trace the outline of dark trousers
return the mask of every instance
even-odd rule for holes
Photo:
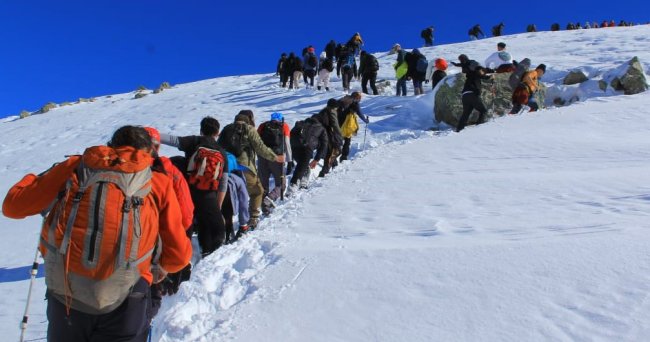
[[[191,188],[191,193],[195,208],[194,212],[195,224],[194,228],[198,234],[198,240],[202,255],[208,255],[221,246],[225,240],[225,225],[222,213],[217,200],[217,191],[204,191]]]
[[[286,84],[289,78],[289,75],[287,73],[283,72],[281,72],[280,75],[280,79],[281,85],[282,87],[286,87]]]
[[[221,210],[224,218],[225,232],[225,241],[228,242],[232,240],[235,236],[233,219],[234,213],[234,209],[231,200],[230,188],[226,194]]]
[[[351,138],[344,138],[344,141],[341,153],[341,160],[347,160],[349,155],[351,142]]]
[[[149,329],[148,320],[151,311],[149,285],[142,277],[135,285],[132,292],[118,308],[108,314],[96,315],[88,314],[71,309],[69,316],[66,311],[66,306],[53,297],[48,295],[47,312],[48,323],[47,342],[109,342],[146,341]]]
[[[280,198],[281,193],[286,187],[285,181],[283,176],[284,174],[284,164],[273,161],[269,161],[261,158],[258,161],[258,175],[263,188],[264,188],[264,193],[266,194],[273,200]],[[275,185],[274,189],[270,190],[270,182],[269,180],[271,175],[273,176]]]
[[[314,69],[309,70],[305,69],[303,73],[303,77],[305,84],[308,84],[313,87],[314,85],[314,79],[316,72]],[[309,79],[309,83],[308,81]]]
[[[367,84],[369,80],[370,82],[370,86],[373,91],[373,95],[378,95],[378,92],[376,86],[377,73],[375,72],[371,72],[373,73],[364,73],[362,77],[362,89],[363,93],[368,94]]]
[[[309,163],[312,157],[313,152],[304,147],[300,146],[296,146],[292,145],[292,156],[296,163],[293,175],[290,182],[293,185],[297,185],[299,180],[303,179],[307,175],[309,171]]]
[[[354,75],[353,70],[350,68],[343,68],[342,73],[342,85],[345,91],[350,89],[350,83]]]
[[[463,113],[459,120],[456,131],[458,132],[462,130],[466,125],[469,118],[474,109],[479,110],[479,115],[478,124],[484,123],[487,111],[485,106],[479,96],[472,92],[469,92],[462,95]]]

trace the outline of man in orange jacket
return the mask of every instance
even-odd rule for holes
[[[45,259],[47,293],[48,341],[129,341],[146,334],[150,284],[162,281],[168,272],[178,272],[190,262],[192,248],[183,228],[180,209],[169,177],[159,172],[152,171],[151,138],[142,127],[124,126],[115,132],[108,146],[89,147],[82,156],[72,156],[39,176],[28,174],[10,189],[3,203],[3,214],[10,218],[21,219],[51,209],[42,228],[40,249]],[[162,242],[158,266],[152,270],[150,257],[159,236]]]
[[[536,102],[534,95],[539,90],[539,79],[545,74],[546,66],[543,64],[539,64],[535,70],[525,72],[522,76],[520,83],[514,91],[512,97],[513,107],[509,114],[516,114],[520,112],[523,105],[529,106],[531,112],[537,111],[540,107]]]

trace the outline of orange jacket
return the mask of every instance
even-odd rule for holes
[[[526,85],[530,94],[533,94],[538,88],[539,87],[538,82],[539,75],[537,70],[531,70],[533,71],[528,71],[522,76],[522,80],[521,82]]]
[[[165,271],[172,273],[180,271],[189,263],[192,253],[191,244],[182,226],[181,213],[169,176],[154,171],[151,180],[151,192],[144,199],[140,212],[140,216],[143,223],[139,246],[139,257],[154,247],[159,234],[162,241],[162,249],[159,264]],[[41,176],[28,174],[8,191],[3,203],[3,214],[8,217],[18,219],[41,213],[57,198],[59,192],[64,189],[66,183],[73,175],[82,158],[86,161],[88,151],[95,152],[95,158],[109,148],[100,146],[89,148],[83,156],[74,156],[58,164]],[[148,153],[129,147],[123,147],[114,150],[124,162],[123,172],[135,172],[140,164],[151,165],[152,159]],[[151,284],[152,280],[151,267],[151,257],[138,265],[141,276]],[[56,243],[60,244],[62,232],[65,231],[65,220],[60,220],[56,227],[57,235]],[[54,215],[49,215],[40,235],[47,241],[49,227]],[[81,226],[88,221],[89,213],[79,210],[77,220]],[[81,248],[70,248],[70,258],[81,258]],[[83,241],[83,232],[73,232],[72,240]],[[40,247],[43,256],[48,250],[42,243]],[[102,253],[115,253],[114,251],[102,249]],[[118,204],[107,202],[114,206]]]
[[[172,181],[173,187],[180,206],[183,226],[186,230],[190,228],[193,222],[193,217],[194,207],[191,196],[189,187],[183,174],[172,163],[169,158],[160,156],[160,158],[167,174]]]

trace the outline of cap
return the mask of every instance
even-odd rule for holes
[[[158,130],[152,127],[145,127],[143,128],[147,131],[151,138],[154,145],[160,145],[160,134]]]
[[[283,121],[283,116],[282,114],[278,112],[275,112],[271,114],[271,120],[274,121]]]

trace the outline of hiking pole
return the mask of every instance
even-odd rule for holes
[[[20,326],[21,332],[20,338],[20,342],[24,342],[24,336],[27,328],[28,320],[28,315],[31,298],[34,283],[38,270],[39,264],[38,262],[39,250],[37,246],[33,264],[30,273],[31,276],[30,281],[25,309]]]
[[[362,150],[365,150],[365,146],[366,140],[367,131],[368,123],[365,124],[364,133],[364,137],[363,141]]]
[[[280,197],[281,201],[284,201],[284,191],[286,175],[284,164],[285,163],[282,163],[281,168],[281,176],[280,193]],[[284,129],[285,121],[283,116],[282,121],[282,130],[281,128],[282,136],[282,155],[285,156],[285,143],[286,141],[284,133]]]

